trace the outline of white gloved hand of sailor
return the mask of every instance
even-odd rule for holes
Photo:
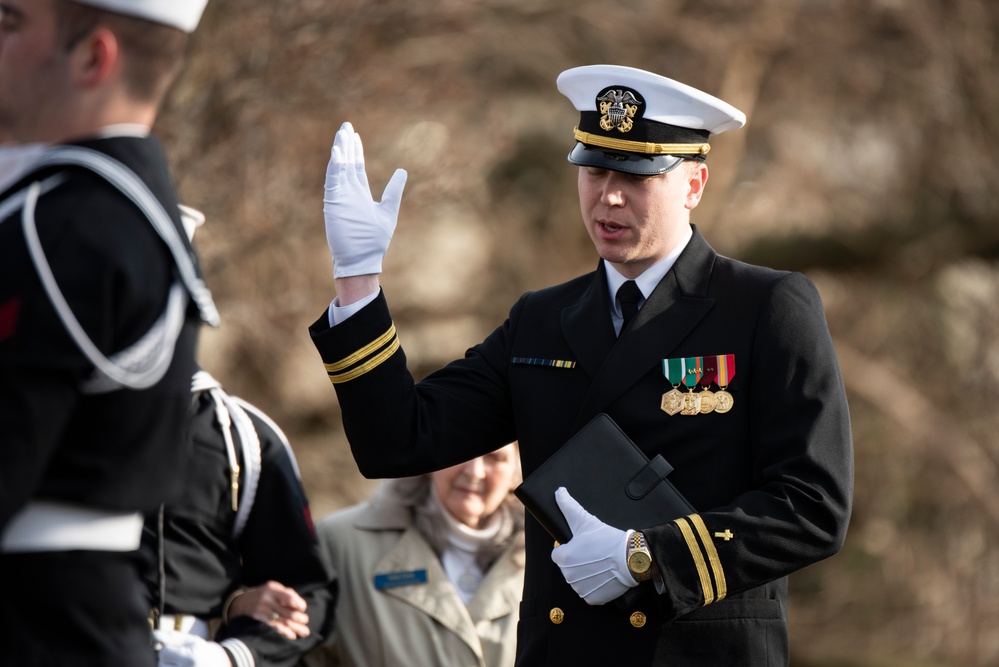
[[[158,667],[232,667],[228,655],[220,644],[206,640],[196,635],[172,630],[155,630],[153,633],[156,644],[161,646],[158,655]]]
[[[591,514],[574,499],[563,486],[555,492],[555,499],[571,530],[572,536],[570,541],[555,548],[551,556],[554,563],[559,566],[567,582],[581,598],[591,605],[602,605],[619,597],[637,584],[627,567],[627,555],[629,532],[607,525]]]
[[[335,278],[381,273],[383,259],[395,229],[403,190],[407,179],[407,171],[398,168],[384,189],[381,202],[374,202],[365,169],[363,149],[360,139],[349,122],[345,122],[336,134],[326,174],[324,201],[324,215],[327,238],[333,261]]]

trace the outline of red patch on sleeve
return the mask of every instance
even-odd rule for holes
[[[313,521],[311,516],[311,512],[310,507],[306,505],[303,511],[304,518],[309,529],[313,537],[315,537],[315,531]]]
[[[20,298],[14,298],[0,304],[0,341],[3,341],[13,336],[16,331],[17,327],[21,303]]]

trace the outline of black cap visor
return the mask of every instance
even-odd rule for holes
[[[568,155],[568,160],[572,163],[579,166],[599,168],[637,175],[651,176],[666,173],[675,169],[685,158],[671,155],[643,155],[625,152],[615,151],[595,146],[589,146],[578,142]]]

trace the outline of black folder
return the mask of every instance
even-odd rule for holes
[[[638,529],[663,524],[696,511],[666,477],[673,469],[660,454],[650,460],[607,414],[600,413],[533,472],[515,490],[515,494],[557,542],[566,543],[571,539],[571,531],[555,500],[555,491],[562,486],[589,512],[605,523],[623,530]]]

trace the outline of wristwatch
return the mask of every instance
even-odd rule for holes
[[[642,582],[651,579],[652,560],[650,552],[647,546],[644,534],[638,531],[633,531],[628,544],[627,561],[627,565],[630,572],[637,582]]]

